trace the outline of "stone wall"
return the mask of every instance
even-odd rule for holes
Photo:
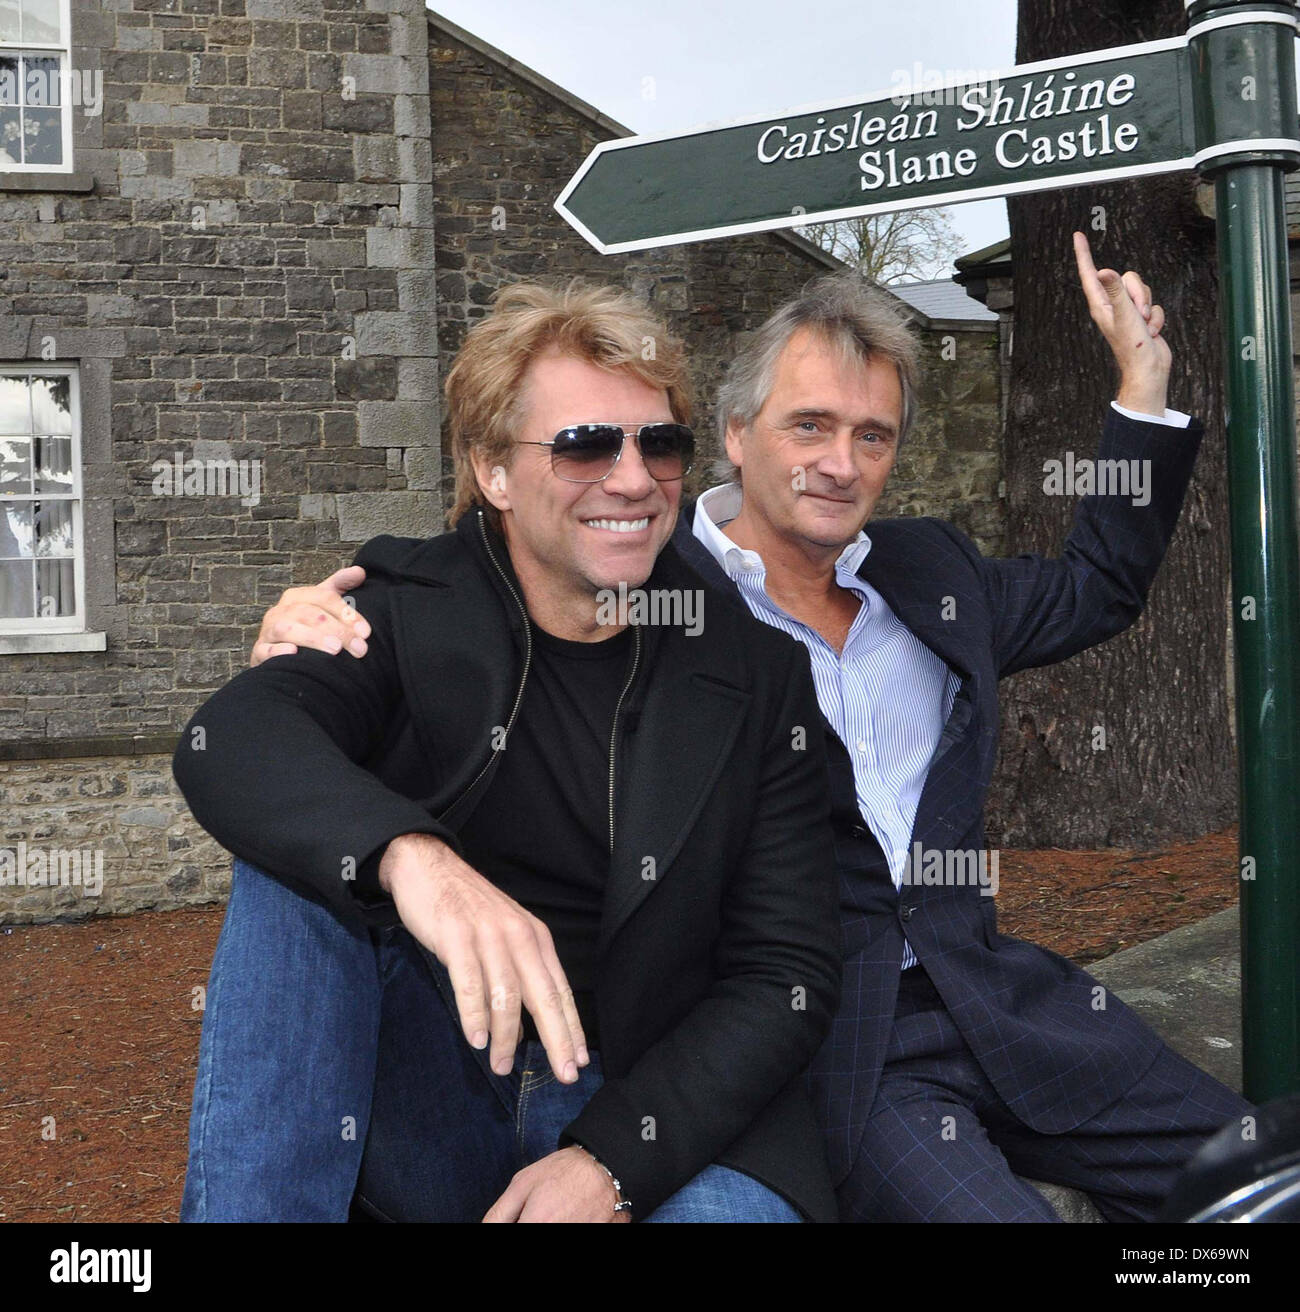
[[[223,898],[229,890],[230,857],[193,822],[171,779],[171,755],[152,754],[138,757],[90,757],[9,762],[0,768],[0,806],[6,819],[0,830],[0,850],[7,850],[31,882],[0,887],[0,921],[21,922],[171,908]]]
[[[103,114],[74,113],[74,175],[0,174],[0,362],[53,360],[80,367],[89,628],[106,635],[106,651],[70,651],[50,637],[0,639],[0,849],[18,843],[72,849],[93,838],[107,855],[106,888],[94,905],[114,911],[220,894],[225,860],[186,817],[169,781],[169,743],[203,697],[241,668],[256,618],[287,584],[331,570],[363,535],[356,498],[382,493],[398,531],[432,532],[439,518],[433,496],[408,471],[435,465],[438,434],[431,230],[427,23],[420,0],[111,0],[72,0],[75,67],[103,71]],[[260,467],[260,497],[157,494],[157,461],[169,462],[232,459]],[[42,904],[30,891],[0,885],[0,915],[37,916]],[[49,915],[78,911],[61,894],[45,904]]]
[[[906,441],[875,515],[930,515],[946,519],[971,536],[986,554],[1001,554],[1004,544],[998,372],[999,339],[996,324],[962,325],[933,325],[921,334],[922,362],[919,390],[920,404],[915,427]]]

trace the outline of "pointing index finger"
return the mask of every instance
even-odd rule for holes
[[[1109,297],[1100,279],[1092,257],[1088,240],[1082,232],[1076,231],[1073,235],[1074,250],[1080,282],[1086,297],[1092,306],[1099,308],[1109,304]]]

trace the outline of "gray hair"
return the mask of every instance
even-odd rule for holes
[[[822,275],[809,282],[798,296],[782,305],[767,319],[732,362],[720,387],[716,407],[719,441],[723,454],[715,464],[716,477],[739,482],[739,470],[724,453],[728,425],[734,419],[747,428],[759,414],[771,393],[777,361],[792,337],[802,328],[808,328],[842,351],[846,359],[859,362],[882,361],[895,365],[903,393],[899,437],[900,444],[914,423],[917,407],[918,345],[901,310],[893,299],[853,270]]]

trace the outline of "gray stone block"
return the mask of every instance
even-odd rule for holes
[[[353,165],[355,180],[380,183],[397,181],[400,176],[400,165],[396,139],[386,135],[362,135],[354,138],[352,142]]]
[[[413,228],[433,228],[435,221],[434,194],[433,187],[424,181],[415,183],[401,183],[400,188],[400,204],[398,213],[401,224]]]
[[[306,243],[307,262],[312,267],[324,269],[365,268],[367,261],[366,245],[363,240],[309,239]]]
[[[428,65],[422,51],[419,57],[409,58],[398,55],[349,53],[343,56],[342,68],[344,77],[354,77],[357,93],[428,94]]]
[[[430,406],[424,402],[362,401],[358,403],[360,444],[365,447],[413,447],[425,445],[431,440],[430,426],[431,416]]]
[[[359,313],[354,317],[357,348],[360,355],[434,356],[437,352],[437,317],[432,311],[416,313],[372,311]]]
[[[142,826],[150,828],[166,828],[176,817],[172,814],[153,805],[126,809],[119,812],[118,817],[119,823],[125,826]]]
[[[401,94],[393,96],[394,127],[394,136],[429,137],[431,129],[430,100],[427,94]]]
[[[239,173],[240,147],[237,142],[213,140],[182,140],[173,144],[173,171],[175,175],[190,177],[199,176],[234,176]]]
[[[440,463],[435,450],[428,446],[423,446],[407,449],[402,455],[402,471],[405,476],[408,488],[412,490],[433,490],[438,488],[440,477]]]
[[[433,492],[416,491],[372,492],[338,494],[339,538],[348,543],[362,542],[382,534],[426,538],[441,531],[441,509],[438,498]]]
[[[431,183],[433,178],[432,145],[427,138],[397,138],[399,165],[398,179],[403,182]]]
[[[431,269],[435,267],[434,231],[429,228],[371,228],[366,231],[367,263],[375,268],[398,267]]]
[[[150,176],[142,177],[123,177],[120,182],[120,191],[123,198],[153,201],[190,199],[193,195],[193,184],[186,178],[166,178]]]
[[[397,184],[385,183],[343,183],[337,188],[337,200],[340,205],[367,206],[371,207],[396,205],[401,197]]]
[[[207,126],[209,106],[200,104],[170,104],[157,101],[128,101],[127,106],[127,121],[131,124],[154,126]]]
[[[424,14],[414,13],[394,13],[389,23],[390,49],[393,55],[424,61],[427,67],[428,43],[428,22]]]
[[[397,382],[397,399],[405,401],[422,401],[436,405],[440,397],[438,362],[436,357],[421,358],[403,358],[398,361]],[[439,421],[436,413],[430,416],[430,424],[437,432]]]
[[[162,30],[149,26],[143,27],[119,27],[116,31],[115,43],[117,49],[125,51],[139,51],[160,50],[162,46]]]
[[[307,20],[320,18],[320,0],[246,0],[244,12],[248,19],[290,20],[300,19]]]

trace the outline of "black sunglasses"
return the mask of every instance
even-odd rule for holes
[[[517,443],[550,447],[552,471],[564,481],[587,483],[602,481],[612,473],[621,456],[628,428],[635,428],[634,436],[642,460],[652,478],[659,482],[675,481],[684,477],[692,469],[695,437],[690,427],[675,423],[656,423],[637,425],[608,422],[580,424],[564,428],[548,441]]]

